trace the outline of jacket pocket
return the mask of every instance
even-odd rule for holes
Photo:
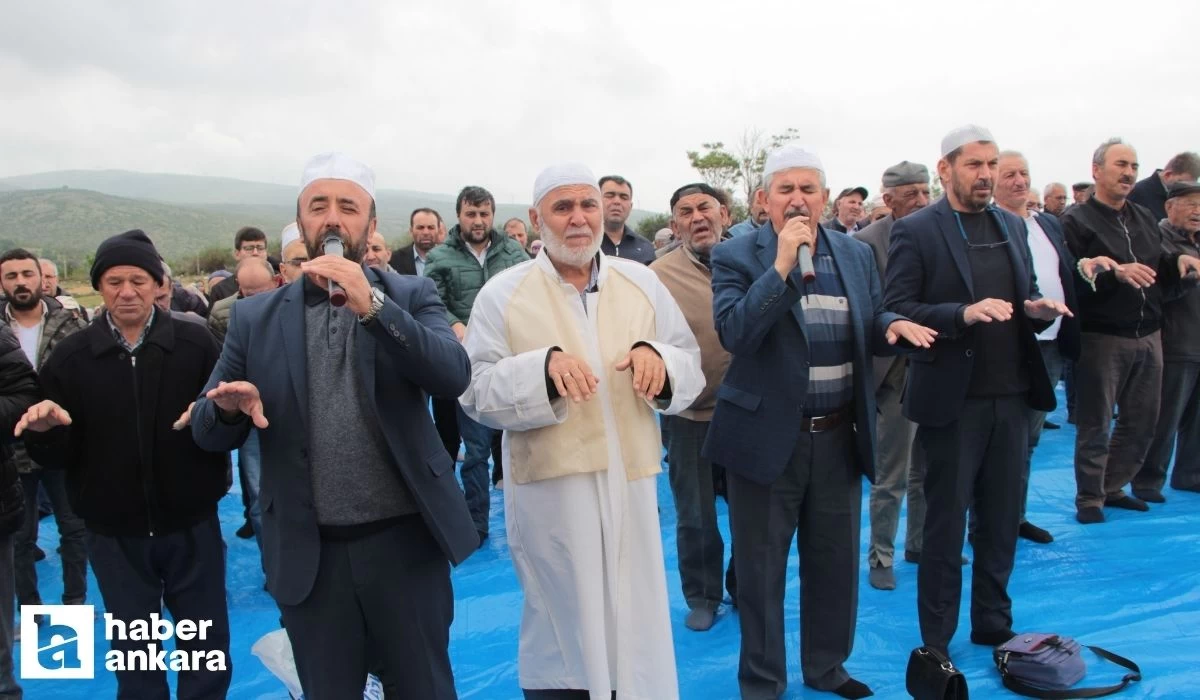
[[[445,473],[452,470],[454,465],[449,456],[444,449],[439,446],[438,450],[431,455],[426,460],[426,464],[435,477],[439,477]]]
[[[718,387],[717,395],[718,399],[727,401],[739,407],[751,412],[756,411],[761,402],[761,396],[755,395],[727,385],[723,384]]]

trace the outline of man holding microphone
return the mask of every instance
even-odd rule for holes
[[[881,286],[870,246],[846,236],[831,235],[815,221],[830,197],[821,160],[815,155],[791,143],[768,154],[761,198],[769,220],[753,234],[732,239],[712,250],[714,313],[720,343],[733,357],[719,390],[703,456],[727,469],[731,524],[739,582],[738,599],[742,641],[739,680],[742,698],[776,698],[786,690],[787,674],[783,624],[783,606],[788,549],[797,530],[801,567],[801,661],[805,685],[853,699],[869,696],[872,690],[849,675],[843,665],[852,649],[856,621],[862,474],[873,480],[875,408],[872,356],[889,352],[897,344],[928,348],[937,334],[883,308]]]

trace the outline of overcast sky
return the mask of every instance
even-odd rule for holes
[[[7,2],[0,29],[0,176],[73,168],[108,168],[225,176],[289,184],[297,182],[304,159],[322,150],[344,150],[375,167],[379,187],[453,193],[466,183],[486,186],[502,201],[528,202],[536,172],[553,161],[581,160],[599,175],[615,171],[632,180],[637,207],[664,211],[673,188],[696,179],[684,152],[710,140],[736,143],[748,126],[774,133],[792,125],[823,159],[831,188],[863,183],[875,194],[883,168],[904,158],[934,166],[941,135],[963,122],[989,126],[1001,147],[1025,151],[1035,184],[1090,179],[1090,153],[1104,139],[1118,134],[1137,147],[1144,176],[1180,150],[1199,149],[1200,81],[1195,54],[1200,2],[801,2],[524,0],[520,3],[405,0],[401,2],[205,1]]]

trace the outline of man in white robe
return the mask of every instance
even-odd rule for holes
[[[603,234],[600,195],[593,174],[581,164],[549,168],[537,177],[530,220],[544,242],[542,254],[495,277],[478,294],[464,343],[472,364],[472,383],[459,402],[470,417],[504,432],[505,506],[509,547],[525,596],[519,651],[519,680],[526,698],[542,700],[672,700],[678,694],[657,503],[656,477],[661,470],[660,438],[654,409],[673,415],[687,409],[704,387],[698,346],[679,307],[654,273],[641,264],[606,256],[599,251]]]

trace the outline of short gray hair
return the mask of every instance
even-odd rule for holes
[[[169,265],[165,261],[161,261],[161,266],[162,268],[164,281],[167,279],[173,279],[172,271]]]
[[[1055,182],[1051,182],[1046,185],[1043,190],[1043,197],[1049,196],[1051,189],[1055,187],[1062,188],[1065,195],[1067,188],[1063,183]]]
[[[272,278],[276,274],[272,265],[266,258],[254,257],[248,257],[239,261],[235,268],[234,275],[236,280],[242,270],[248,267],[256,265],[262,266]]]
[[[44,265],[49,265],[53,271],[53,274],[57,276],[58,274],[58,269],[56,264],[53,260],[46,258],[39,258],[38,260],[39,266]]]
[[[1118,145],[1128,145],[1120,137],[1113,137],[1102,143],[1094,152],[1092,161],[1095,166],[1104,166],[1108,150],[1112,147]]]
[[[1009,158],[1020,158],[1028,163],[1028,159],[1020,152],[1015,150],[1006,150],[999,152],[998,159]]]

